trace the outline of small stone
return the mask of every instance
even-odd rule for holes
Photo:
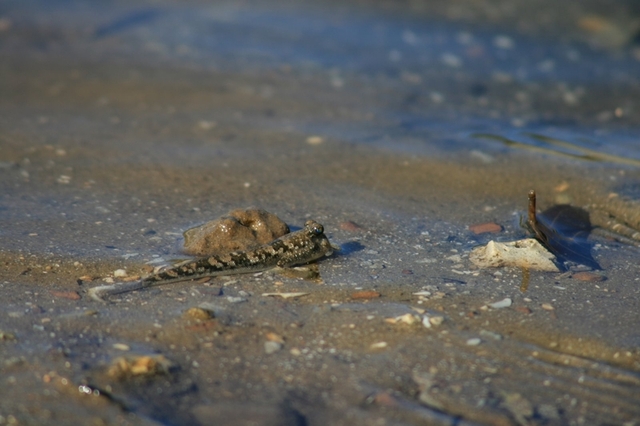
[[[274,341],[268,341],[264,343],[265,354],[271,354],[276,352],[282,349],[283,345],[284,344]]]
[[[174,366],[167,358],[162,355],[149,355],[139,356],[133,356],[119,357],[114,359],[106,374],[114,378],[121,379],[133,376],[152,376],[158,374],[166,374]]]
[[[12,333],[8,332],[5,332],[0,330],[0,341],[14,341],[16,340],[16,336]]]
[[[444,319],[444,317],[440,315],[435,315],[437,316],[431,316],[429,317],[429,321],[432,325],[437,326],[441,325],[443,323]]]
[[[113,272],[113,276],[117,278],[122,278],[127,276],[128,275],[126,270],[122,269],[118,269]]]
[[[503,339],[503,336],[501,334],[493,332],[486,330],[481,330],[480,333],[481,336],[490,338],[494,340],[498,341]]]
[[[509,307],[512,305],[512,299],[510,298],[505,298],[503,300],[489,304],[488,306],[492,308],[497,309]]]
[[[584,271],[582,272],[578,272],[571,275],[571,278],[581,281],[592,282],[597,282],[604,281],[606,278],[603,276],[593,272],[588,271]]]
[[[243,297],[229,296],[228,295],[227,300],[231,303],[242,303],[247,301],[247,299]]]
[[[428,316],[424,316],[422,320],[422,323],[425,328],[431,328],[432,326],[431,321],[430,323],[430,318]]]
[[[505,35],[499,35],[494,38],[493,43],[495,47],[502,49],[510,49],[514,48],[515,44],[514,40],[510,37]]]
[[[382,349],[387,347],[388,346],[387,342],[382,341],[371,344],[370,347],[372,349]]]
[[[309,145],[319,145],[323,143],[324,141],[324,139],[320,136],[309,136],[306,141]]]
[[[502,226],[497,224],[493,222],[484,223],[471,225],[470,224],[469,228],[473,233],[477,235],[487,233],[498,233],[503,230]]]
[[[123,351],[128,351],[130,350],[130,346],[122,343],[115,343],[111,346],[115,349]]]
[[[395,317],[396,323],[403,323],[409,325],[413,325],[417,320],[415,315],[408,313],[401,316]]]
[[[351,299],[370,299],[382,297],[380,293],[375,291],[358,291],[351,294]]]
[[[551,304],[547,303],[544,303],[541,305],[542,309],[549,311],[553,311],[555,309]]]
[[[214,312],[210,310],[199,307],[191,307],[184,312],[185,317],[197,320],[205,321],[214,318]]]
[[[269,342],[270,341],[277,342],[277,343],[284,344],[284,337],[276,333],[272,332],[268,332],[265,336]]]
[[[467,340],[466,343],[469,346],[476,346],[480,344],[481,343],[481,339],[479,338],[471,338]]]

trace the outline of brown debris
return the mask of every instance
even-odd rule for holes
[[[593,272],[588,271],[584,271],[582,272],[578,272],[571,275],[571,278],[581,281],[594,282],[598,282],[603,281],[607,278],[603,276]]]
[[[365,228],[358,224],[352,221],[344,221],[346,222],[341,222],[339,225],[340,229],[350,232],[361,232],[365,230]]]
[[[351,294],[351,299],[369,299],[378,298],[382,296],[379,292],[368,290],[364,290],[366,291],[358,291]]]
[[[73,291],[50,291],[51,295],[57,298],[62,298],[72,300],[78,300],[81,298],[79,294],[77,292]]]
[[[502,226],[496,223],[492,222],[488,222],[486,223],[475,224],[469,226],[469,230],[473,232],[473,233],[477,235],[487,233],[498,233],[504,230]]]
[[[287,225],[275,215],[260,209],[250,208],[234,210],[222,217],[186,231],[184,233],[185,240],[183,250],[187,254],[195,256],[204,256],[216,254],[222,254],[240,250],[251,250],[261,245],[266,244],[288,233],[289,229]]]

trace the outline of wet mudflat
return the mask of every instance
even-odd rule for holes
[[[391,5],[383,3],[332,4],[151,2],[132,7],[124,2],[64,2],[30,2],[0,6],[0,344],[3,397],[0,401],[0,423],[188,424],[561,424],[636,423],[640,420],[639,273],[637,245],[640,149],[637,143],[640,53],[632,3],[611,10],[594,1],[577,7],[511,2]],[[148,274],[155,266],[181,258],[182,231],[248,205],[274,212],[296,231],[310,218],[322,223],[330,240],[342,250],[318,262],[320,279],[305,279],[273,271],[175,284],[112,297],[106,305],[87,298],[87,288]],[[552,273],[508,269],[478,269],[467,258],[474,247],[492,240],[511,241],[526,236],[519,219],[526,215],[528,191],[535,187],[541,212],[566,204],[586,211],[591,227],[585,241],[597,266]],[[269,293],[303,293],[287,298]]]

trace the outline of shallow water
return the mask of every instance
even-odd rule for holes
[[[374,2],[306,4],[266,3],[148,2],[132,7],[125,2],[32,1],[0,6],[0,240],[2,304],[0,331],[7,333],[1,343],[3,387],[14,396],[0,400],[0,423],[85,422],[171,424],[225,422],[236,424],[364,424],[381,423],[581,424],[637,422],[640,385],[638,241],[594,230],[588,240],[605,281],[582,281],[564,274],[474,269],[467,257],[473,247],[493,239],[509,241],[526,235],[519,225],[531,187],[537,190],[541,211],[562,203],[585,209],[596,229],[615,219],[638,229],[640,145],[637,141],[640,53],[633,4],[621,3],[613,9],[595,1],[571,6],[524,2],[392,4]],[[85,292],[124,267],[130,276],[148,272],[148,266],[180,257],[181,232],[237,208],[254,205],[275,213],[296,229],[309,217],[320,221],[341,252],[319,262],[322,284],[269,274],[214,280],[209,284],[184,283],[121,296],[105,306],[87,299]],[[118,379],[106,374],[117,356],[161,354],[173,364],[163,375]],[[444,317],[441,326],[394,324],[384,320],[418,312]],[[203,303],[215,312],[215,320],[199,322],[182,313]],[[468,226],[493,221],[504,228],[499,234],[473,235]],[[309,292],[293,301],[263,297],[263,292]],[[285,339],[280,351],[265,353],[269,332]],[[513,305],[496,310],[486,306],[509,297]],[[376,291],[380,298],[358,299],[358,290]]]

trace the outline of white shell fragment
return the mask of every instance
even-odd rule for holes
[[[554,262],[556,257],[534,239],[524,239],[518,241],[503,243],[491,241],[485,246],[477,247],[470,253],[469,258],[475,265],[481,268],[511,266],[543,271],[556,272],[560,271]]]
[[[512,305],[512,299],[510,298],[505,298],[503,300],[489,304],[488,306],[492,308],[497,309],[509,307]]]
[[[291,292],[289,293],[263,293],[262,296],[267,297],[281,297],[284,299],[295,298],[304,296],[309,294],[310,293],[302,292]]]

